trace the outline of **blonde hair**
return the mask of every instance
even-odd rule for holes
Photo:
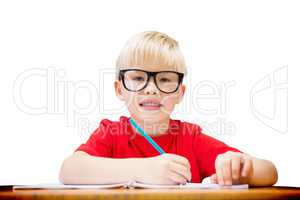
[[[148,63],[155,65],[156,64],[171,66],[177,71],[186,74],[186,67],[184,58],[179,48],[178,42],[169,36],[163,33],[155,31],[147,31],[135,35],[130,39],[127,42],[121,51],[117,60],[116,65],[117,77],[120,69],[137,65],[143,66],[143,64]]]

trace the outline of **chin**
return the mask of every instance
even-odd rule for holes
[[[159,122],[165,120],[165,119],[170,117],[170,116],[165,114],[165,113],[158,112],[154,112],[150,113],[149,111],[148,113],[142,112],[144,113],[140,113],[136,116],[140,119],[143,120],[150,122]]]

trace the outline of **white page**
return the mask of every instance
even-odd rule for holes
[[[189,183],[182,185],[163,185],[147,184],[135,182],[131,184],[131,187],[143,188],[152,189],[245,189],[249,188],[248,184],[234,185],[226,186],[222,186],[218,184],[204,183]]]
[[[222,186],[218,184],[206,183],[188,183],[184,185],[180,185],[180,188],[195,189],[226,189],[224,188],[229,189],[245,189],[249,188],[248,184],[233,185],[227,186]]]
[[[158,189],[220,189],[224,188],[229,189],[247,189],[249,185],[245,184],[240,185],[222,186],[217,184],[203,183],[188,183],[184,185],[163,185],[147,184],[135,182],[126,182],[124,183],[108,184],[86,185],[88,184],[82,185],[66,185],[58,183],[43,184],[27,185],[17,185],[13,186],[13,189],[99,189],[118,188],[120,187],[133,188]]]
[[[83,185],[77,184],[79,185],[66,185],[58,183],[48,183],[44,184],[26,185],[19,185],[13,186],[13,189],[100,189],[113,188],[124,187],[128,184],[126,181],[125,183],[107,184],[94,184],[96,185],[91,184],[87,185],[88,184]]]

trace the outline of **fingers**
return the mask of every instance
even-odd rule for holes
[[[171,160],[177,163],[185,166],[189,168],[190,170],[190,164],[187,158],[183,157],[184,156],[174,155],[173,153],[173,159]]]
[[[191,180],[191,177],[190,164],[187,158],[174,154],[163,154],[162,157],[164,157],[163,159],[167,158],[165,164],[167,170],[167,176],[170,180],[175,182],[176,183],[185,183]]]
[[[183,176],[179,175],[179,174],[172,171],[169,171],[167,177],[174,182],[178,184],[185,184],[187,181]]]
[[[243,178],[250,176],[250,174],[252,170],[252,162],[251,157],[245,154],[243,156],[243,161],[244,165],[243,163],[242,174],[241,172],[242,177],[245,177]]]
[[[250,155],[233,152],[226,152],[228,153],[221,154],[217,156],[215,163],[216,175],[216,179],[215,176],[211,177],[212,181],[216,180],[218,184],[223,185],[227,185],[238,184],[245,181],[249,177],[250,177],[253,170],[253,168],[252,159]]]
[[[221,161],[222,163],[220,156],[218,156],[216,160],[215,165],[217,180],[218,184],[223,185],[224,185],[223,175],[222,168],[223,167]]]
[[[187,180],[185,181],[190,181],[191,179],[191,174],[190,169],[183,165],[179,164],[175,162],[171,162],[169,166],[171,171],[178,174],[184,178]]]
[[[240,177],[240,173],[241,169],[240,170],[241,166],[240,168],[241,162],[241,157],[239,156],[235,156],[237,157],[233,157],[231,161],[231,165],[232,175],[233,182],[238,182],[238,181]]]
[[[227,158],[229,159],[225,159],[223,162],[222,173],[223,177],[224,185],[232,185],[232,180],[231,165],[231,159]]]
[[[215,174],[214,174],[210,176],[210,182],[213,184],[217,184],[218,183],[217,179],[217,175]]]

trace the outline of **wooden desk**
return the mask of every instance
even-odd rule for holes
[[[92,190],[36,190],[27,189],[25,190],[12,190],[12,187],[0,188],[0,199],[64,199],[68,200],[79,199],[104,199],[108,200],[113,199],[128,199],[137,200],[160,199],[186,200],[199,199],[243,199],[247,200],[256,199],[300,199],[300,188],[288,187],[275,187],[255,188],[236,190],[228,190],[224,189],[220,190],[200,190],[190,189],[180,190],[168,189],[164,190],[150,189],[114,189]]]

